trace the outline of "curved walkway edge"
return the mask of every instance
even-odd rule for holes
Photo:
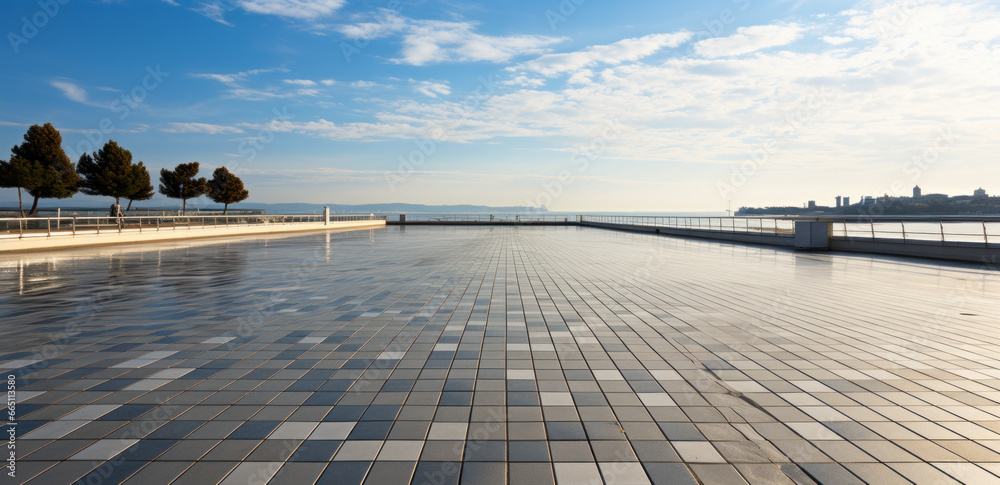
[[[385,227],[385,221],[343,221],[345,222],[315,223],[268,224],[234,226],[215,226],[191,228],[184,228],[156,231],[140,231],[136,229],[94,234],[61,235],[0,239],[0,252],[41,250],[98,245],[148,242],[172,240],[228,236],[347,229],[364,229]]]

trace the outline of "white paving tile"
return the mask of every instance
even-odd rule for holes
[[[676,441],[671,443],[674,447],[684,462],[691,463],[726,463],[725,459],[719,453],[708,441]]]
[[[396,440],[390,440],[385,442],[378,456],[377,460],[382,461],[401,461],[414,462],[418,461],[424,442],[422,441]]]
[[[5,362],[0,365],[0,371],[7,371],[33,365],[42,361],[38,360],[25,360],[13,360]]]
[[[24,438],[32,440],[50,440],[59,439],[93,421],[89,420],[56,420],[45,425],[26,434]]]
[[[272,432],[267,439],[278,439],[299,440],[308,438],[318,426],[320,422],[285,422]]]
[[[468,428],[468,423],[438,422],[434,422],[431,426],[427,440],[464,440],[466,436]]]
[[[114,365],[113,368],[140,368],[144,366],[175,354],[178,351],[154,351],[134,359]]]
[[[650,374],[657,380],[666,380],[668,381],[683,380],[679,373],[673,370],[649,370]]]
[[[567,392],[540,392],[541,404],[544,406],[573,406],[574,402],[571,393]]]
[[[320,423],[308,437],[311,440],[342,440],[346,439],[356,424],[355,422],[330,422],[326,423]]]
[[[748,393],[769,392],[769,390],[760,384],[754,381],[722,381],[725,385],[734,390],[743,393]]]
[[[236,467],[219,485],[263,485],[268,483],[271,479],[284,464],[283,462],[243,462]]]
[[[822,424],[813,422],[792,422],[786,424],[805,439],[810,440],[824,441],[843,440],[840,436]]]
[[[227,343],[235,339],[235,336],[218,336],[216,337],[212,337],[205,340],[200,343],[204,344],[222,344]]]
[[[641,401],[645,406],[676,406],[676,404],[667,393],[637,393],[637,395]]]
[[[109,460],[139,441],[138,439],[102,439],[71,456],[68,460],[84,460],[105,461]]]
[[[565,484],[574,485],[602,485],[603,483],[600,472],[596,463],[554,463],[554,467],[557,483],[561,485]]]
[[[597,381],[598,380],[611,381],[620,381],[625,380],[622,374],[617,370],[594,370],[592,371]]]
[[[608,462],[599,464],[606,485],[651,485],[645,471],[640,463],[628,462]]]
[[[155,373],[148,377],[150,379],[171,379],[171,380],[180,378],[195,370],[194,368],[168,368]]]
[[[405,354],[405,351],[384,351],[378,355],[377,360],[395,360],[402,359]]]
[[[301,344],[316,344],[323,343],[327,337],[315,336],[310,336],[301,339],[298,343]]]
[[[374,461],[378,454],[384,441],[352,440],[344,442],[333,458],[334,461]]]
[[[514,380],[535,380],[535,375],[534,370],[530,369],[507,369],[507,379]]]
[[[101,417],[110,412],[120,407],[122,405],[114,405],[108,404],[106,405],[86,405],[60,418],[60,420],[65,420],[69,421],[78,420],[94,420]]]
[[[458,343],[439,343],[435,345],[433,351],[455,351],[458,347]]]

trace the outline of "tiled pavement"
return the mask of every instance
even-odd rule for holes
[[[16,477],[0,476],[0,483],[140,483],[309,484],[602,483],[1000,483],[1000,275],[993,268],[779,250],[579,228],[397,227],[370,231],[91,249],[0,257],[0,372],[16,375]]]

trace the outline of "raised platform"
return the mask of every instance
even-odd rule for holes
[[[141,229],[135,225],[126,225],[120,232],[116,227],[106,228],[101,232],[90,231],[74,234],[65,230],[59,231],[52,235],[41,233],[18,238],[0,238],[0,252],[44,250],[97,245],[121,244],[246,235],[317,231],[336,229],[359,229],[385,227],[385,221],[349,221],[325,223],[316,222],[236,225],[228,226],[223,225],[200,227],[199,226],[160,228],[151,225]]]
[[[1000,275],[993,269],[745,245],[578,227],[467,227],[439,226],[243,238],[97,248],[0,256],[0,373],[13,376],[15,459],[16,483],[430,484],[493,483],[726,484],[997,483],[1000,477]]]

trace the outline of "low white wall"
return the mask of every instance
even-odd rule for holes
[[[113,231],[105,231],[98,234],[90,234],[39,236],[20,238],[0,239],[0,251],[21,251],[112,244],[119,244],[229,236],[345,229],[359,229],[385,227],[385,221],[351,221],[349,222],[331,222],[328,226],[321,222],[316,223],[264,224],[258,225],[197,227],[193,228],[164,229],[159,231],[152,229],[145,229],[141,232],[137,229],[126,229],[121,232]]]

